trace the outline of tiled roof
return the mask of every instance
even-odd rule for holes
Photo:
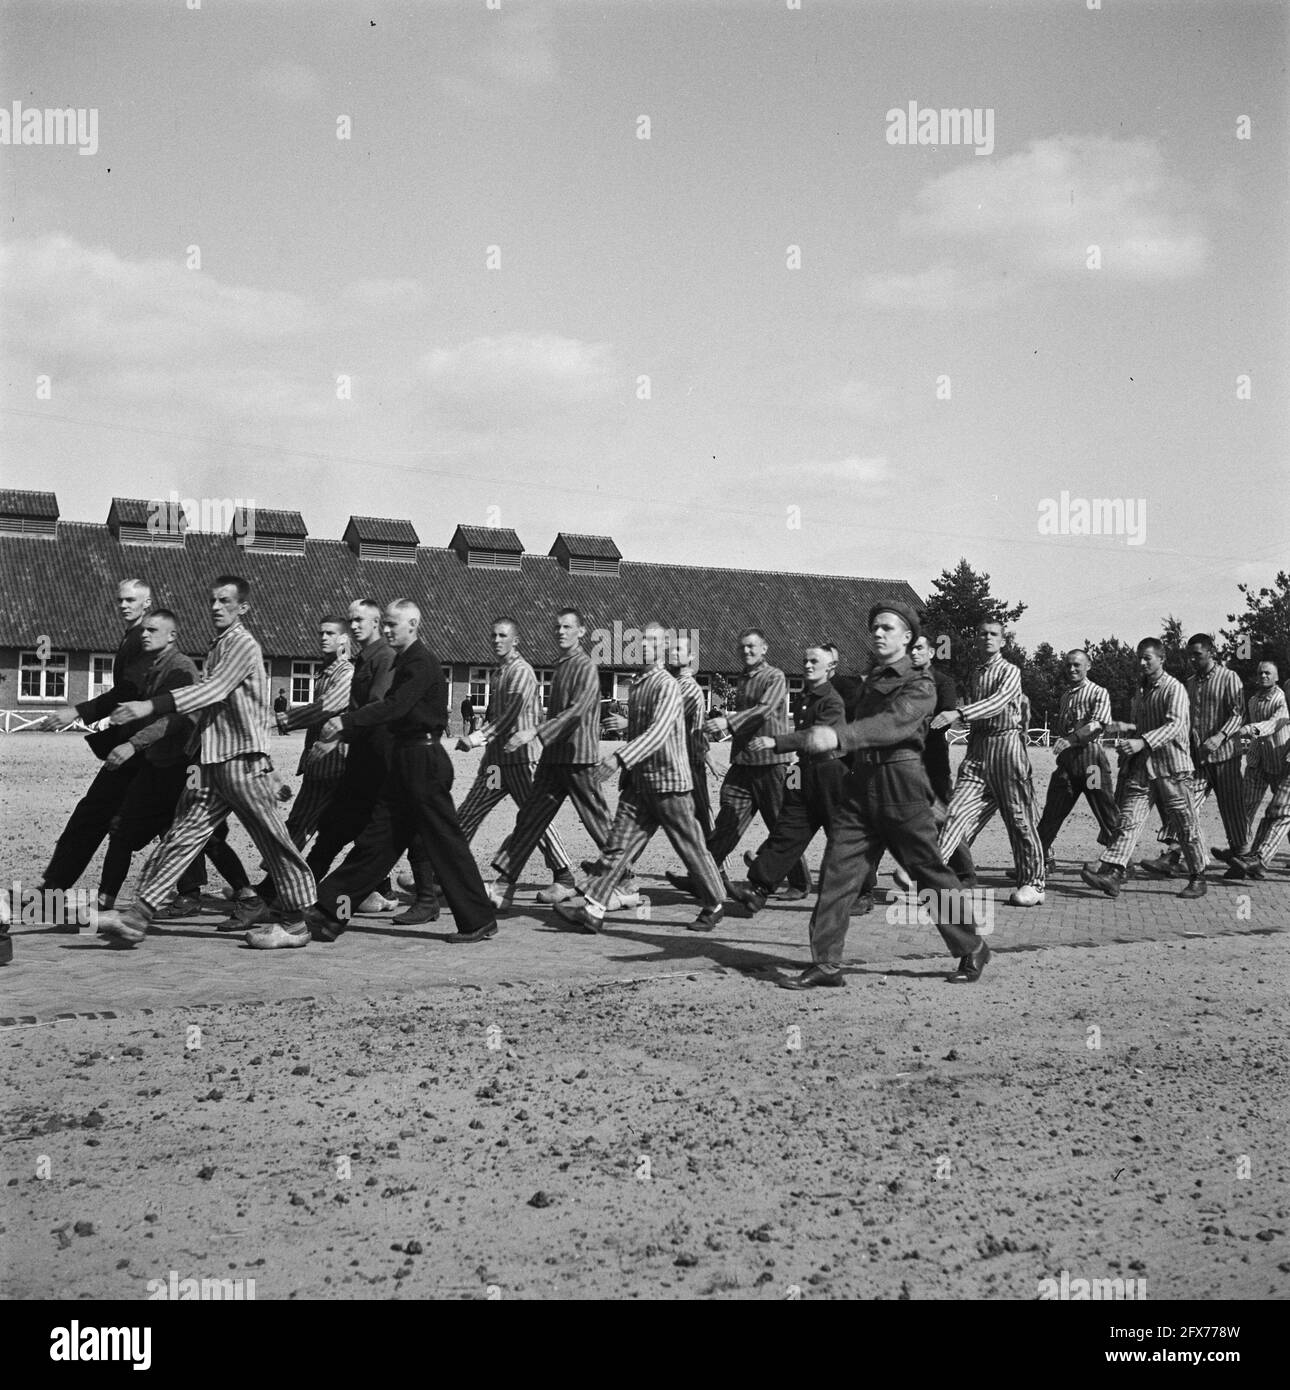
[[[308,534],[301,512],[290,510],[280,510],[252,506],[251,511],[254,528],[257,533],[265,535],[304,537]],[[241,522],[241,512],[245,509],[240,508],[233,528],[237,531]],[[241,530],[244,534],[246,527],[242,526]]]
[[[459,524],[448,545],[453,549],[465,548],[480,550],[489,550],[513,554],[523,553],[524,548],[515,530],[508,528],[496,528]]]
[[[343,537],[348,544],[352,541],[418,545],[419,541],[417,534],[410,521],[399,519],[351,516]]]
[[[611,537],[559,532],[549,554],[555,555],[562,545],[568,555],[579,558],[616,560],[622,558],[621,553]]]
[[[23,517],[45,520],[57,520],[59,514],[56,496],[53,492],[46,492],[16,489],[0,489],[0,515]]]
[[[488,633],[495,616],[512,615],[523,629],[523,649],[538,666],[554,666],[557,654],[550,630],[555,610],[572,605],[585,613],[589,630],[641,627],[648,619],[699,633],[699,669],[734,672],[736,635],[745,626],[759,626],[768,634],[772,662],[796,673],[804,645],[827,638],[840,645],[848,672],[862,667],[870,649],[866,629],[868,608],[878,598],[893,597],[921,608],[921,599],[906,581],[646,563],[623,561],[619,575],[571,575],[551,556],[525,555],[518,570],[468,568],[450,548],[421,547],[414,563],[362,560],[342,541],[311,539],[303,556],[244,550],[232,536],[189,531],[185,547],[122,547],[105,525],[62,521],[57,541],[0,536],[0,562],[7,602],[0,606],[0,647],[31,647],[37,634],[49,633],[55,649],[113,651],[121,631],[114,598],[120,578],[137,575],[152,583],[155,604],[175,609],[181,621],[180,645],[198,655],[210,642],[208,583],[221,572],[243,574],[252,584],[249,626],[270,656],[315,658],[317,617],[326,611],[342,611],[355,597],[411,597],[423,608],[422,634],[441,660],[484,665],[493,661]]]

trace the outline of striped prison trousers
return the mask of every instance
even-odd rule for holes
[[[540,759],[533,777],[532,789],[520,807],[514,829],[493,860],[492,865],[501,877],[514,883],[566,799],[570,799],[598,852],[603,852],[609,836],[612,819],[602,785],[596,775],[598,764],[549,763]]]
[[[1185,776],[1164,776],[1148,779],[1145,770],[1145,754],[1139,754],[1122,767],[1117,794],[1120,823],[1116,839],[1102,854],[1102,862],[1126,868],[1154,804],[1182,848],[1190,875],[1196,877],[1202,875],[1207,861],[1207,852],[1197,822],[1189,781]]]
[[[1247,767],[1244,776],[1244,786],[1246,797],[1247,835],[1253,833],[1253,841],[1249,852],[1259,858],[1266,868],[1281,846],[1290,828],[1290,766],[1277,773],[1270,773],[1258,767]],[[1254,833],[1254,819],[1265,790],[1271,790],[1272,797],[1258,826],[1257,833]]]
[[[962,762],[944,826],[939,833],[938,850],[946,864],[962,842],[971,844],[997,810],[1005,823],[1014,859],[1015,875],[1018,886],[1031,885],[1043,892],[1045,885],[1044,855],[1037,828],[1032,767],[1019,730],[1010,730],[983,737],[979,747]]]
[[[315,902],[316,890],[315,878],[287,833],[275,791],[276,783],[268,756],[253,752],[200,768],[201,786],[186,788],[180,797],[173,824],[149,858],[141,878],[137,900],[155,911],[167,900],[187,865],[201,852],[213,832],[235,811],[267,866],[283,906],[299,911]]]
[[[497,805],[508,797],[519,807],[523,806],[532,792],[534,778],[532,762],[487,762],[481,766],[473,783],[457,810],[458,819],[467,843],[471,841],[487,816]],[[556,831],[548,827],[537,843],[548,868],[556,875],[572,871],[572,863]]]
[[[690,875],[693,893],[707,907],[724,903],[725,892],[715,860],[709,852],[695,812],[691,792],[658,792],[629,785],[622,790],[608,840],[601,854],[605,869],[584,887],[587,900],[605,907],[657,830],[661,827]]]
[[[1248,831],[1249,823],[1240,757],[1233,757],[1218,763],[1201,763],[1190,780],[1193,811],[1205,851],[1205,859],[1209,859],[1209,842],[1202,825],[1202,807],[1212,791],[1215,795],[1224,832],[1231,850],[1242,855],[1248,848]],[[1160,843],[1176,846],[1178,838],[1166,824],[1158,836]]]
[[[306,774],[303,778],[286,821],[287,832],[297,849],[302,850],[317,829],[323,812],[340,785],[341,777],[317,778]]]

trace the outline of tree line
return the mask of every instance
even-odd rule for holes
[[[970,673],[979,660],[974,630],[985,619],[1002,622],[1006,639],[1002,655],[1021,668],[1023,689],[1031,703],[1031,726],[1043,726],[1055,721],[1065,683],[1062,672],[1063,652],[1041,641],[1031,653],[1017,643],[1011,627],[1028,608],[1023,602],[1013,605],[991,594],[989,574],[977,574],[965,558],[931,582],[935,592],[926,605],[923,626],[933,645],[938,664],[950,672],[963,696]],[[1245,610],[1227,615],[1229,626],[1213,634],[1219,659],[1236,670],[1249,685],[1260,660],[1276,660],[1282,682],[1290,677],[1290,575],[1280,570],[1271,588],[1237,584]],[[1146,635],[1161,637],[1166,649],[1166,670],[1181,680],[1189,674],[1185,656],[1187,638],[1192,634],[1175,615],[1166,615],[1157,634],[1135,634],[1129,642],[1113,635],[1083,641],[1091,661],[1090,678],[1109,691],[1114,719],[1127,719],[1140,676],[1135,643]]]

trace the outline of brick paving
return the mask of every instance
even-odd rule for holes
[[[216,915],[165,924],[134,951],[113,950],[88,929],[76,936],[15,922],[15,963],[0,973],[0,1026],[44,1023],[65,1015],[111,1014],[310,997],[379,997],[446,987],[501,991],[520,984],[555,981],[620,983],[641,977],[715,970],[750,972],[800,968],[809,958],[806,943],[812,899],[770,907],[750,921],[733,903],[721,928],[709,935],[686,931],[698,908],[660,877],[673,864],[671,850],[660,834],[642,861],[642,883],[650,905],[611,916],[602,937],[569,932],[551,910],[532,903],[532,895],[544,880],[540,859],[528,867],[533,878],[495,940],[473,946],[450,944],[451,916],[423,928],[400,928],[379,919],[361,919],[339,943],[273,953],[251,951],[235,936],[215,932]],[[1077,874],[1081,861],[1096,858],[1095,823],[1082,805],[1073,814],[1056,846],[1060,864],[1043,905],[1027,910],[1006,905],[1011,865],[1005,833],[996,819],[979,839],[976,852],[982,887],[997,892],[992,943],[1004,970],[1008,951],[1285,930],[1290,917],[1290,876],[1280,870],[1264,883],[1226,883],[1212,867],[1209,894],[1197,902],[1178,901],[1174,894],[1183,883],[1134,879],[1114,903],[1084,887]],[[900,908],[882,906],[854,922],[848,944],[850,964],[925,961],[930,976],[949,963],[934,928],[903,922]],[[511,826],[503,810],[486,824],[476,844],[481,864]],[[556,822],[575,856],[591,853],[585,834],[567,807]],[[1047,751],[1031,750],[1041,795],[1053,763]],[[40,863],[23,862],[13,876],[29,884],[39,877]],[[738,854],[760,842],[756,826],[727,867],[741,869]],[[459,785],[473,773],[473,762],[456,754]],[[1138,849],[1147,857],[1157,853],[1153,828]],[[1207,807],[1206,824],[1218,835],[1217,814]],[[880,879],[880,892],[890,885],[889,860]],[[97,861],[81,886],[94,885]],[[245,835],[238,826],[233,839],[245,848]],[[818,864],[822,838],[809,858]]]

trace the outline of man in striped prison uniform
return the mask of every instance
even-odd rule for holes
[[[1249,740],[1244,781],[1248,828],[1253,831],[1255,815],[1265,790],[1271,791],[1271,800],[1259,825],[1248,853],[1236,862],[1246,877],[1261,879],[1290,828],[1290,707],[1283,692],[1277,685],[1278,669],[1275,662],[1265,659],[1259,663],[1256,674],[1256,687],[1247,700],[1247,722],[1237,731],[1242,740]]]
[[[821,753],[799,752],[797,766],[789,770],[782,808],[768,839],[763,843],[749,867],[747,882],[732,885],[732,894],[752,916],[762,909],[785,873],[801,859],[819,829],[828,836],[847,770],[838,748]],[[837,729],[847,721],[844,700],[830,682],[838,664],[834,649],[814,646],[806,648],[803,658],[804,689],[802,706],[796,721],[796,733],[823,723]],[[778,737],[759,734],[748,743],[751,752],[783,749]]]
[[[1111,720],[1110,692],[1088,679],[1090,660],[1083,649],[1072,649],[1063,658],[1067,688],[1063,693],[1054,729],[1056,765],[1048,786],[1045,804],[1038,828],[1047,871],[1056,867],[1051,845],[1082,794],[1086,798],[1099,827],[1097,842],[1106,848],[1114,841],[1120,817],[1114,800],[1111,767],[1098,737]]]
[[[628,697],[627,742],[603,760],[597,773],[604,781],[621,770],[620,797],[610,836],[601,854],[605,869],[585,886],[585,901],[557,906],[557,913],[586,933],[598,933],[622,881],[660,826],[688,870],[703,908],[690,930],[712,931],[723,918],[724,891],[718,868],[708,850],[694,810],[689,748],[680,686],[666,668],[669,635],[661,624],[650,622],[642,630],[642,655],[646,668],[632,680]]]
[[[188,784],[177,807],[175,821],[145,866],[135,904],[100,927],[103,933],[133,946],[144,939],[151,919],[215,829],[235,810],[266,862],[281,899],[281,917],[247,933],[247,943],[258,948],[303,947],[310,941],[303,910],[314,901],[316,883],[285,829],[276,794],[276,781],[268,753],[271,716],[269,689],[260,645],[242,623],[249,608],[249,583],[239,576],[221,575],[212,585],[212,616],[217,635],[208,652],[205,676],[198,684],[121,705],[110,718],[116,724],[175,712],[198,715],[194,737],[199,751],[200,785]]]
[[[1198,826],[1205,799],[1214,791],[1229,848],[1213,848],[1213,855],[1234,869],[1231,878],[1245,877],[1239,862],[1248,848],[1248,829],[1239,742],[1233,736],[1245,721],[1244,689],[1238,673],[1217,663],[1212,636],[1200,632],[1188,640],[1187,657],[1192,673],[1185,682],[1190,708],[1190,748],[1195,771],[1190,788]],[[1141,864],[1147,872],[1167,877],[1176,870],[1180,856],[1175,847],[1160,859]],[[1176,837],[1167,827],[1162,839],[1165,844],[1176,847]],[[1202,843],[1209,858],[1208,842],[1202,826]]]
[[[970,725],[969,742],[939,841],[940,854],[947,863],[962,842],[971,843],[997,809],[1005,823],[1013,851],[1017,886],[1009,899],[1014,905],[1033,906],[1043,902],[1045,894],[1044,856],[1036,824],[1033,775],[1021,725],[1022,694],[1020,669],[1002,657],[1003,625],[996,620],[985,620],[976,629],[987,659],[970,677],[967,703],[932,717],[931,730],[947,728],[960,718]]]
[[[1189,701],[1183,685],[1165,671],[1165,647],[1158,638],[1140,640],[1137,651],[1142,680],[1132,702],[1131,722],[1125,724],[1111,723],[1107,729],[1122,736],[1116,746],[1128,762],[1122,766],[1117,795],[1120,821],[1115,841],[1105,850],[1097,868],[1086,863],[1081,870],[1081,880],[1111,897],[1117,897],[1126,879],[1129,861],[1153,804],[1157,804],[1182,845],[1190,875],[1188,885],[1177,896],[1190,899],[1204,896],[1207,890],[1204,875],[1206,857],[1188,784],[1192,763],[1188,745],[1190,718]]]
[[[787,681],[783,671],[767,662],[768,642],[760,630],[752,627],[739,634],[738,651],[743,670],[736,685],[732,708],[705,721],[704,732],[710,738],[729,731],[732,740],[729,766],[720,790],[718,815],[712,834],[707,837],[708,849],[722,873],[727,892],[730,888],[723,861],[738,845],[755,815],[760,815],[768,833],[772,831],[783,807],[787,766],[793,759],[792,753],[764,749],[753,752],[748,745],[758,734],[772,737],[790,732],[787,711]],[[811,877],[804,861],[799,859],[788,874],[794,897],[804,897],[811,889]],[[694,886],[683,876],[668,874],[669,881],[684,891],[694,892]]]
[[[340,784],[346,765],[346,747],[341,741],[322,737],[322,728],[331,718],[347,709],[350,698],[354,667],[349,658],[349,641],[345,623],[329,615],[320,620],[318,633],[324,661],[315,686],[315,699],[276,717],[279,733],[286,733],[303,727],[307,730],[304,748],[297,769],[302,781],[286,823],[292,842],[302,851],[317,827],[323,811]]]
[[[582,645],[586,631],[585,620],[577,609],[564,609],[555,616],[555,640],[562,653],[556,665],[546,721],[535,727],[516,729],[503,744],[504,752],[514,752],[536,739],[542,749],[530,793],[518,811],[515,828],[491,863],[498,877],[488,885],[489,898],[500,911],[511,907],[519,874],[566,799],[570,799],[599,852],[603,852],[613,820],[597,772],[600,756],[600,689],[598,668]]]
[[[74,886],[109,833],[111,821],[119,809],[132,781],[142,767],[142,761],[131,761],[115,768],[102,767],[69,817],[42,877],[42,902],[44,890],[68,890]],[[138,699],[153,656],[142,648],[142,623],[152,604],[151,587],[143,580],[129,577],[118,584],[116,605],[126,628],[112,662],[112,684],[106,692],[73,706],[63,706],[46,716],[45,727],[64,727],[79,719],[87,725],[107,717],[124,702]],[[117,726],[90,734],[86,740],[94,754],[104,759],[110,750],[131,738],[135,731]]]
[[[508,796],[520,808],[531,794],[539,750],[532,740],[509,752],[503,746],[517,730],[535,730],[541,721],[540,689],[533,667],[519,652],[520,630],[512,617],[498,617],[492,624],[491,642],[500,663],[482,728],[466,734],[456,745],[461,752],[484,746],[483,760],[475,781],[456,811],[466,840],[470,842],[489,813]],[[538,901],[555,903],[576,894],[571,862],[555,829],[549,826],[537,844],[553,877],[552,885],[538,893]]]
[[[687,750],[693,788],[692,795],[696,818],[706,838],[712,834],[711,805],[708,784],[708,774],[710,763],[709,741],[703,727],[707,717],[705,693],[693,675],[696,656],[691,647],[688,633],[677,631],[671,651],[669,669],[677,679],[683,703],[683,716],[687,739]]]

